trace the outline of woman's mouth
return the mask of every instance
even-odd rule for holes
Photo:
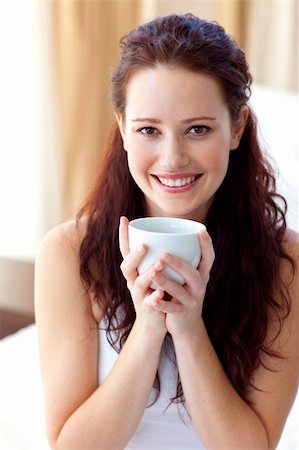
[[[173,175],[175,174],[167,175],[151,175],[154,179],[162,188],[168,192],[173,192],[175,193],[180,192],[184,192],[187,190],[191,189],[202,175],[203,174],[185,174]]]

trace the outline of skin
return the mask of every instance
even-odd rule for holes
[[[111,372],[99,387],[97,382],[98,364],[98,340],[97,323],[102,319],[102,312],[92,297],[86,294],[79,279],[78,253],[85,230],[85,223],[81,221],[79,229],[72,223],[63,224],[50,232],[42,241],[36,263],[36,318],[39,334],[41,363],[45,392],[48,434],[51,447],[57,449],[123,449],[133,434],[146,406],[158,366],[161,348],[167,331],[172,335],[177,362],[187,407],[194,426],[207,449],[272,449],[276,446],[295,395],[298,382],[298,274],[291,280],[289,266],[282,261],[280,268],[283,278],[288,282],[292,309],[277,340],[271,348],[283,354],[283,359],[265,358],[266,365],[275,371],[266,370],[263,366],[254,372],[254,382],[260,390],[252,390],[250,396],[251,406],[242,400],[229,382],[211,343],[201,316],[202,306],[214,256],[213,245],[207,232],[201,232],[199,238],[203,257],[196,270],[172,255],[165,254],[147,271],[139,276],[137,268],[147,250],[145,245],[130,251],[128,243],[128,220],[121,217],[119,235],[123,261],[121,267],[136,310],[136,319],[131,332]],[[204,221],[210,203],[226,172],[229,152],[238,145],[246,120],[246,107],[241,110],[239,120],[232,124],[218,84],[213,78],[180,69],[158,68],[137,72],[128,85],[125,118],[118,114],[117,119],[122,133],[132,175],[144,192],[149,215],[173,215]],[[204,175],[190,189],[169,191],[158,184],[151,174],[167,175],[182,178],[185,173],[200,173]],[[140,117],[142,112],[152,119],[156,119],[154,137],[140,135],[132,125],[132,118]],[[287,231],[284,244],[285,249],[295,260],[298,267],[299,249],[298,234]],[[204,123],[183,124],[182,120],[203,115],[216,117],[207,124],[214,131],[202,135]],[[186,280],[186,284],[181,286],[165,278],[160,271],[167,264]],[[270,342],[278,328],[277,318],[270,316],[269,332],[266,340]],[[190,127],[196,125],[200,135],[189,136]],[[171,302],[163,300],[164,291],[171,295]],[[155,291],[149,289],[152,281],[160,287]],[[139,127],[152,127],[153,123],[139,123]]]

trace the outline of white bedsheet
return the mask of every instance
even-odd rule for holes
[[[38,357],[37,336],[35,325],[31,325],[0,341],[0,363],[1,367],[0,376],[0,450],[50,450],[46,438],[43,403],[42,387],[40,374]]]
[[[30,326],[0,341],[0,362],[1,366],[0,385],[0,450],[49,450],[46,438],[42,389],[38,358],[37,337],[35,324]],[[276,450],[299,450],[299,398],[298,394],[287,421],[280,443]]]

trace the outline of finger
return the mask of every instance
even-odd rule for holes
[[[146,304],[151,305],[149,306],[154,306],[156,302],[158,302],[163,298],[164,294],[163,290],[157,289],[153,291],[147,296],[145,297],[144,302]]]
[[[121,253],[124,259],[130,252],[128,237],[128,228],[129,220],[124,216],[123,215],[120,219],[119,232],[119,246]]]
[[[152,304],[152,305],[154,309],[167,314],[172,314],[179,313],[182,307],[179,303],[172,301],[171,302],[163,300],[162,296],[158,296],[153,299]]]
[[[211,237],[210,236],[206,230],[202,230],[199,234],[199,238],[200,242],[202,256],[201,254],[201,260],[199,265],[198,270],[200,273],[209,274],[210,271],[213,265],[215,258],[215,254],[213,246]]]
[[[136,277],[134,285],[132,289],[132,295],[136,298],[143,298],[146,296],[151,284],[153,279],[157,273],[163,269],[164,265],[159,259],[153,266],[141,274],[137,277]]]
[[[137,248],[133,249],[133,251],[128,253],[124,258],[120,266],[122,272],[127,281],[129,289],[131,289],[131,286],[135,281],[138,275],[137,269],[147,251],[147,247],[141,243]]]
[[[188,286],[195,286],[201,283],[200,276],[198,270],[194,268],[187,263],[183,260],[179,258],[174,255],[166,253],[161,258],[168,266],[180,275],[185,281]]]
[[[161,272],[160,271],[155,273],[155,275],[152,279],[153,282],[162,290],[168,293],[171,297],[176,298],[183,303],[187,303],[188,299],[190,296],[189,292],[182,286],[174,281],[170,279]]]

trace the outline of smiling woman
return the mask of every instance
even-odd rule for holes
[[[256,120],[249,104],[251,78],[244,53],[219,25],[202,20],[190,14],[180,16],[172,14],[135,28],[122,39],[120,60],[112,75],[112,100],[116,121],[109,140],[105,159],[94,188],[74,222],[63,224],[50,232],[41,243],[36,266],[36,316],[39,335],[49,440],[53,448],[78,448],[186,450],[206,448],[239,449],[271,449],[276,446],[296,393],[298,377],[298,272],[299,240],[297,234],[287,229],[285,200],[277,191],[273,171],[263,155],[257,135]],[[149,249],[144,244],[130,250],[128,239],[128,221],[143,216],[161,216],[186,218],[205,223],[198,235],[201,251],[199,267],[191,266],[174,254],[163,253],[148,270],[140,274],[137,269]],[[163,268],[174,270],[186,282],[182,285],[164,276]]]

